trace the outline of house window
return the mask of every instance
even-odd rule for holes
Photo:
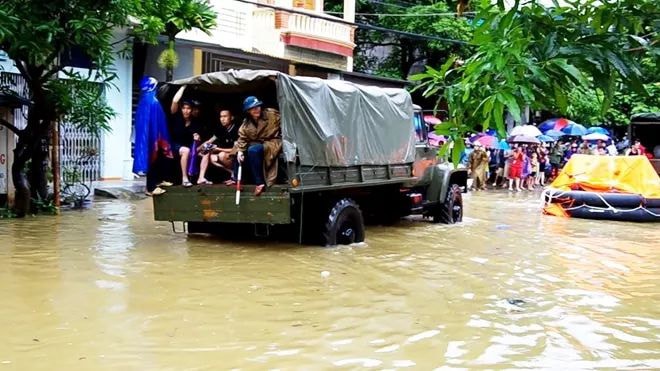
[[[293,0],[293,7],[299,8],[303,8],[309,10],[315,10],[316,0]]]

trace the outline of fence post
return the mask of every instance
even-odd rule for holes
[[[52,155],[51,155],[53,178],[53,182],[54,204],[57,208],[58,215],[60,210],[61,202],[61,179],[60,156],[60,141],[59,122],[56,121],[51,123],[53,127],[51,140],[52,142]]]

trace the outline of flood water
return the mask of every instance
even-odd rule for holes
[[[316,369],[339,368],[343,369],[514,368],[582,369],[603,368],[660,368],[660,228],[656,225],[563,219],[541,215],[538,194],[477,193],[466,196],[465,222],[456,226],[435,225],[419,220],[405,220],[394,227],[370,227],[365,247],[324,248],[260,242],[225,242],[216,238],[173,234],[169,224],[152,221],[150,200],[133,202],[97,200],[92,210],[22,220],[0,221],[0,370],[43,370]]]

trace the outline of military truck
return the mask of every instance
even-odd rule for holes
[[[357,85],[347,81],[291,76],[277,71],[259,70],[231,70],[200,75],[166,84],[161,90],[160,97],[168,97],[181,86],[186,85],[186,93],[206,102],[221,102],[225,107],[232,106],[238,114],[241,100],[250,95],[256,95],[265,102],[265,107],[277,108],[280,112],[283,147],[278,166],[278,182],[258,197],[253,196],[254,185],[243,185],[238,204],[236,200],[236,189],[225,185],[196,185],[189,188],[170,186],[165,194],[153,197],[155,219],[187,226],[187,233],[209,233],[269,235],[279,233],[300,243],[317,243],[325,246],[357,243],[365,240],[365,222],[385,224],[393,223],[405,216],[416,214],[429,218],[434,223],[456,223],[462,221],[463,209],[462,192],[466,191],[467,171],[438,161],[437,149],[428,144],[427,129],[419,108],[415,109],[410,95],[406,90]]]

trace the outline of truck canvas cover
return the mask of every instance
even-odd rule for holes
[[[413,163],[415,154],[415,139],[412,122],[413,110],[412,100],[409,93],[403,89],[383,88],[364,86],[341,80],[326,80],[308,77],[294,77],[276,71],[260,70],[230,70],[201,75],[172,82],[173,85],[197,85],[197,90],[219,93],[233,93],[241,95],[241,99],[250,94],[259,95],[260,88],[271,79],[275,80],[281,120],[284,151],[287,161],[295,161],[296,150],[301,165],[339,167],[362,165],[379,165]]]

